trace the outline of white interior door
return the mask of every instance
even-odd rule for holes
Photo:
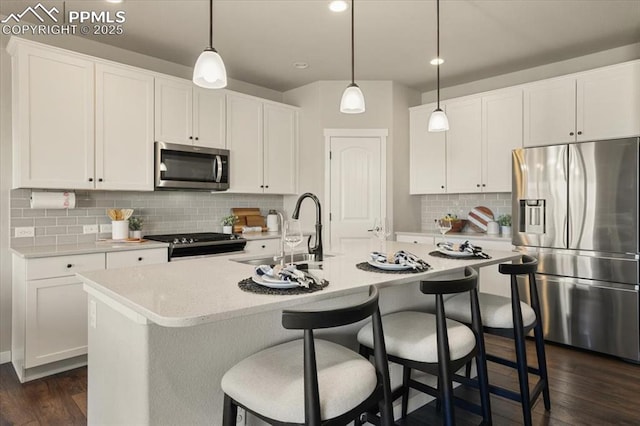
[[[375,218],[384,215],[383,202],[386,190],[384,179],[383,143],[381,137],[341,137],[332,136],[329,143],[330,149],[330,169],[329,173],[330,185],[330,247],[332,251],[344,253],[358,251],[365,253],[370,249],[371,227]]]

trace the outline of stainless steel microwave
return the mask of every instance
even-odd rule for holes
[[[223,191],[229,188],[229,150],[188,145],[174,144],[162,142],[155,142],[155,190],[188,190]]]

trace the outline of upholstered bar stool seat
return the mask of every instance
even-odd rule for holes
[[[487,293],[479,293],[478,295],[483,326],[493,328],[504,328],[511,329],[514,327],[513,322],[513,315],[511,298]],[[445,301],[446,313],[447,317],[467,324],[471,324],[471,312],[469,308],[469,298],[468,294],[461,294]],[[532,326],[536,320],[536,315],[531,306],[523,302],[520,303],[522,314],[523,324],[526,328]]]
[[[271,419],[289,423],[305,423],[304,402],[304,375],[302,359],[303,349],[303,340],[297,340],[266,349],[243,360],[230,369],[224,376],[221,383],[222,390],[237,402]],[[321,415],[322,420],[336,417],[359,405],[373,393],[377,383],[375,368],[370,362],[358,354],[340,345],[316,338],[315,344]]]
[[[386,349],[388,355],[425,363],[438,363],[436,316],[429,313],[403,311],[383,316]],[[467,326],[457,321],[448,319],[446,323],[451,360],[457,360],[470,354],[476,348],[476,338],[472,330]],[[369,347],[373,347],[373,334],[372,325],[368,324],[360,330],[357,337],[360,344]],[[468,311],[470,303],[468,297],[466,308]]]

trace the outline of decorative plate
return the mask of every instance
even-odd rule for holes
[[[492,211],[488,208],[483,206],[474,207],[469,213],[468,216],[469,223],[471,228],[477,232],[487,232],[487,223],[494,220],[494,216]]]

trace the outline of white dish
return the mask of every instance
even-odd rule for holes
[[[438,252],[451,257],[464,258],[470,257],[474,257],[474,254],[466,251],[462,252],[458,251],[454,251],[438,247]]]
[[[270,282],[272,281],[267,281],[261,276],[255,275],[251,278],[255,283],[267,287],[277,289],[289,289],[299,287],[299,285],[297,282],[285,281],[278,281]]]
[[[408,265],[404,265],[387,263],[382,263],[371,260],[367,261],[370,265],[375,267],[379,269],[393,271],[407,270],[412,269],[412,267]]]

